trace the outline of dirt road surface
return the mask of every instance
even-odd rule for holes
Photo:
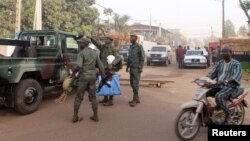
[[[89,120],[89,118],[92,114],[91,106],[86,95],[81,107],[79,114],[85,120],[72,125],[71,120],[73,112],[73,103],[75,95],[71,95],[64,104],[58,104],[53,101],[60,95],[56,94],[47,94],[53,92],[46,92],[46,95],[38,111],[32,114],[23,116],[18,114],[11,109],[7,109],[5,108],[0,110],[0,141],[178,141],[174,131],[174,122],[178,113],[180,110],[180,105],[188,100],[192,99],[194,91],[196,90],[197,86],[190,81],[205,75],[211,69],[185,69],[179,70],[175,64],[172,64],[166,67],[164,66],[153,66],[145,67],[144,71],[142,75],[142,79],[154,79],[175,81],[173,83],[169,83],[163,88],[140,87],[140,93],[141,103],[133,108],[129,107],[128,102],[132,97],[132,91],[129,85],[122,85],[122,96],[114,96],[114,106],[110,107],[104,107],[99,104],[99,112],[100,122],[96,123]],[[207,141],[207,129],[202,127],[194,141]],[[246,115],[244,124],[250,124],[250,113],[249,109],[246,109]],[[125,73],[125,68],[121,72],[121,78],[129,78],[129,74]],[[250,101],[250,96],[248,96],[246,100]],[[98,97],[98,101],[102,99],[102,97]],[[249,82],[244,84],[245,85],[250,85]]]

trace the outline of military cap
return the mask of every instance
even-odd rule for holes
[[[137,35],[133,32],[129,35],[132,36],[137,37]]]
[[[78,45],[79,44],[84,43],[90,43],[91,41],[87,38],[81,38],[77,40]]]

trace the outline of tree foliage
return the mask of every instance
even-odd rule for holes
[[[250,0],[246,0],[242,1],[242,2],[247,10],[250,10]]]
[[[91,6],[95,3],[95,0],[42,0],[42,23],[43,29],[55,29],[62,30],[75,33],[76,34],[83,31],[86,35],[90,34],[94,27],[95,20],[98,18],[99,14],[97,9]],[[10,37],[14,33],[15,15],[15,0],[0,0],[0,37]],[[33,30],[33,25],[35,10],[35,0],[22,0],[21,17],[21,30]]]
[[[235,27],[231,21],[232,20],[227,19],[229,20],[226,20],[225,25],[225,37],[227,38],[231,36],[235,36],[236,35],[235,31]]]
[[[14,36],[15,26],[15,0],[0,0],[0,38],[7,37],[12,37],[13,34]]]
[[[173,45],[174,46],[182,45],[184,46],[188,43],[187,38],[179,29],[174,29],[169,31],[171,32],[169,35],[169,43]]]
[[[240,28],[239,26],[238,35],[245,36],[247,35],[247,30],[246,26],[241,26]]]
[[[113,28],[116,32],[125,33],[129,33],[130,31],[130,29],[128,25],[127,24],[128,20],[129,22],[130,17],[126,15],[121,16],[118,14],[114,14],[113,19]]]

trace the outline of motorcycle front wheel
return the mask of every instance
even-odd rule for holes
[[[192,140],[197,134],[199,132],[201,120],[199,116],[197,119],[194,125],[192,125],[192,123],[196,113],[195,114],[195,109],[184,109],[179,113],[175,122],[175,132],[178,138],[180,138],[182,140]]]

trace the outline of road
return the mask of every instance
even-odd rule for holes
[[[122,95],[114,97],[114,106],[110,107],[104,107],[99,104],[99,112],[100,122],[96,123],[92,122],[89,118],[92,114],[91,106],[86,95],[79,114],[85,120],[72,125],[71,120],[73,112],[73,103],[75,95],[71,95],[64,104],[58,104],[53,101],[57,98],[59,94],[54,94],[46,95],[38,111],[32,114],[23,116],[18,114],[11,109],[0,109],[0,141],[83,141],[167,141],[179,141],[174,132],[174,122],[177,115],[180,110],[180,105],[188,100],[192,99],[194,91],[196,90],[197,86],[190,81],[205,75],[211,69],[187,69],[179,70],[175,64],[172,64],[167,67],[162,66],[162,67],[153,66],[145,67],[144,71],[142,75],[142,79],[149,79],[170,80],[175,82],[167,84],[164,88],[140,87],[141,104],[140,104],[133,108],[129,107],[128,102],[132,97],[132,91],[129,85],[122,85]],[[207,141],[207,128],[201,128],[201,129],[194,141]],[[250,124],[250,113],[249,109],[246,109],[246,115],[244,124]],[[125,73],[125,67],[121,72],[121,78],[129,78],[129,74]],[[102,99],[102,97],[98,97],[98,101]],[[246,100],[250,101],[249,95]]]

